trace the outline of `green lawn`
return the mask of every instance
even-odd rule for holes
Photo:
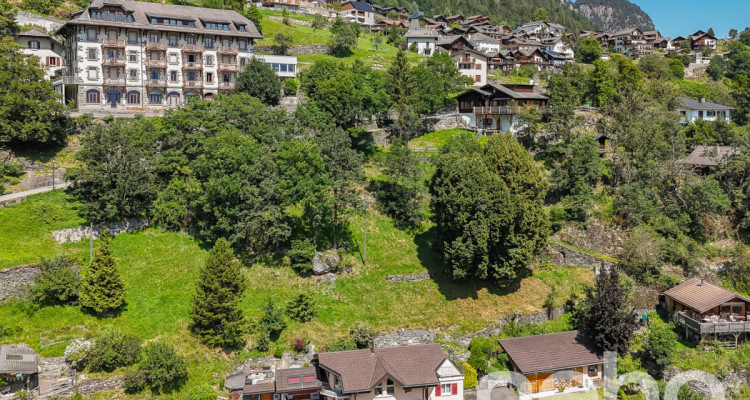
[[[54,230],[79,226],[86,222],[78,213],[79,204],[73,200],[71,196],[60,190],[42,194],[31,196],[21,203],[7,208],[0,209],[0,264],[0,268],[4,268],[39,261],[39,257],[47,257],[54,256],[64,250],[55,240],[50,232]]]
[[[592,281],[592,270],[581,268],[538,267],[504,288],[488,282],[454,282],[447,275],[437,254],[430,246],[435,240],[434,228],[427,223],[415,233],[397,229],[391,220],[371,208],[368,217],[367,266],[361,264],[363,215],[351,217],[351,252],[344,258],[354,267],[351,274],[340,276],[335,284],[317,286],[312,278],[299,277],[285,262],[277,260],[246,266],[248,288],[241,303],[252,328],[267,297],[274,297],[282,306],[300,291],[311,292],[316,300],[318,317],[304,325],[292,321],[273,346],[289,350],[295,337],[310,340],[319,347],[347,334],[348,329],[362,320],[380,333],[402,328],[438,328],[455,336],[478,330],[516,311],[523,313],[541,311],[547,294],[554,289],[560,303],[573,291],[580,291],[580,282]],[[84,335],[95,336],[103,326],[115,325],[146,340],[164,340],[174,344],[189,360],[190,382],[178,393],[158,398],[180,398],[192,386],[205,383],[217,387],[226,373],[252,353],[245,351],[227,354],[202,346],[188,333],[189,307],[197,273],[207,254],[207,247],[188,234],[149,229],[142,232],[118,235],[113,241],[112,249],[127,285],[126,307],[113,318],[98,318],[72,306],[34,308],[24,303],[13,302],[0,305],[0,320],[4,325],[20,327],[20,332],[0,338],[0,343],[26,342],[45,356],[62,355],[65,344],[40,349],[39,334],[44,332],[45,342],[70,337],[70,326],[85,325]],[[10,240],[0,253],[5,266],[36,260],[39,255],[51,255],[64,250],[80,254],[79,262],[84,272],[87,265],[87,243],[56,245],[49,234],[51,229],[78,225],[82,222],[70,197],[59,191],[33,197],[23,203],[0,211],[0,234]],[[418,273],[428,270],[433,279],[415,283],[392,283],[385,280],[388,275]]]
[[[449,139],[455,135],[463,134],[468,135],[475,136],[475,133],[461,129],[455,128],[453,129],[441,130],[429,132],[417,138],[413,139],[409,142],[409,148],[416,148],[440,149],[447,143]]]

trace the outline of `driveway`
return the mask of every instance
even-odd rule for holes
[[[477,391],[464,391],[464,400],[518,400],[518,397],[513,390],[503,386],[499,387],[492,388],[491,399],[477,399]]]

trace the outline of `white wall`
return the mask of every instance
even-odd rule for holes
[[[453,57],[462,76],[469,77],[475,81],[474,86],[484,86],[487,82],[487,67],[488,63],[486,57],[478,57],[473,53],[464,53],[460,52],[453,55]],[[469,58],[469,62],[464,61],[467,54]]]
[[[60,64],[64,63],[64,48],[61,44],[57,43],[50,38],[21,36],[15,38],[15,42],[23,47],[20,52],[29,56],[38,57],[40,66],[45,70],[44,78],[50,81],[57,71],[62,70],[62,65],[47,65],[47,57],[53,57],[58,60]],[[27,48],[29,41],[34,41],[39,42],[40,48],[38,49]]]
[[[411,38],[411,37],[407,39],[407,48],[411,49],[412,44],[416,43],[417,49],[417,53],[421,55],[427,55],[431,56],[434,54],[436,46],[436,42],[435,38]]]

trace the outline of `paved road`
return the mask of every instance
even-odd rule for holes
[[[2,203],[19,199],[32,195],[47,192],[53,190],[53,186],[47,186],[25,191],[13,193],[6,195],[0,196],[0,203]],[[66,182],[61,184],[56,185],[55,188],[58,189],[67,188],[70,184],[70,182]]]

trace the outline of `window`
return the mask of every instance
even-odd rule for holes
[[[136,32],[130,31],[132,32],[128,32],[127,37],[128,35],[128,42],[132,44],[137,44],[138,42],[138,33]]]
[[[382,382],[375,386],[374,391],[374,395],[377,396],[383,394]]]
[[[209,38],[205,38],[204,43],[205,47],[208,48],[213,48],[213,39]]]
[[[206,75],[206,82],[212,83],[213,81],[213,73],[211,72],[207,72]]]
[[[89,28],[87,31],[87,40],[90,41],[95,41],[97,37],[97,32],[96,28]]]
[[[244,40],[239,40],[238,45],[239,45],[239,49],[244,51],[245,50],[247,49],[247,42]]]
[[[89,80],[94,80],[98,79],[98,72],[96,68],[90,68],[89,67],[87,76]]]
[[[154,18],[152,18],[151,21],[152,24],[156,24],[158,23],[158,19]]]
[[[386,393],[389,394],[394,394],[394,383],[391,379],[387,379],[386,386]]]
[[[61,65],[60,62],[60,58],[58,57],[47,57],[47,65],[53,66],[57,66]]]
[[[137,54],[138,53],[133,52],[129,54],[129,61],[132,62],[137,62],[138,59]]]
[[[169,38],[168,42],[170,46],[177,46],[178,42],[178,36],[176,35],[170,35]]]
[[[188,21],[188,27],[195,27],[195,25],[193,21]]]
[[[132,92],[128,92],[128,104],[139,104],[140,102],[140,93],[137,91],[130,91]]]
[[[447,396],[452,394],[452,384],[440,384],[439,389],[439,393],[436,393],[436,395],[441,396]]]
[[[294,64],[290,64],[288,67],[288,71],[291,72],[295,72],[296,66]]]
[[[245,29],[245,25],[239,25],[238,28],[239,31],[244,32],[246,28]]]
[[[176,71],[170,71],[170,81],[173,82],[177,82],[178,78],[178,72]]]
[[[241,57],[240,60],[240,66],[245,66],[246,64],[246,59],[245,57]]]
[[[87,103],[92,104],[96,104],[100,103],[100,94],[99,90],[91,89],[87,91],[87,97],[86,95]]]
[[[195,72],[191,71],[187,73],[187,80],[190,81],[195,81],[197,76]]]
[[[28,47],[31,49],[40,49],[40,42],[38,41],[29,41],[28,43]]]
[[[230,83],[232,79],[232,75],[227,73],[224,73],[222,77],[222,82],[226,83]]]
[[[196,56],[191,54],[187,56],[187,62],[194,63],[192,62],[196,62]]]
[[[302,380],[304,381],[302,382],[314,382],[316,380],[315,376],[309,375],[307,376],[303,376]]]
[[[209,65],[213,65],[213,55],[206,55],[206,64]]]
[[[157,92],[158,93],[152,93],[148,95],[150,104],[161,104],[162,102],[162,96],[161,94]]]
[[[290,384],[300,384],[301,382],[301,378],[299,377],[290,377],[287,379],[287,383]]]
[[[156,33],[150,33],[149,36],[149,41],[154,42],[158,42],[159,40],[159,35]]]
[[[289,65],[285,64],[281,64],[280,67],[281,72],[287,72],[287,66]]]
[[[272,69],[276,72],[280,71],[279,70],[279,64],[277,63],[272,63]]]
[[[137,79],[137,69],[130,69],[129,72],[129,77],[132,81],[133,80]]]
[[[151,70],[149,76],[150,74],[150,79],[151,79],[155,80],[159,78],[159,74],[158,70]]]
[[[593,374],[598,372],[597,366],[596,365],[592,365],[588,367],[588,372],[589,374]]]
[[[196,40],[194,36],[188,36],[187,39],[187,44],[195,44],[195,42]]]

